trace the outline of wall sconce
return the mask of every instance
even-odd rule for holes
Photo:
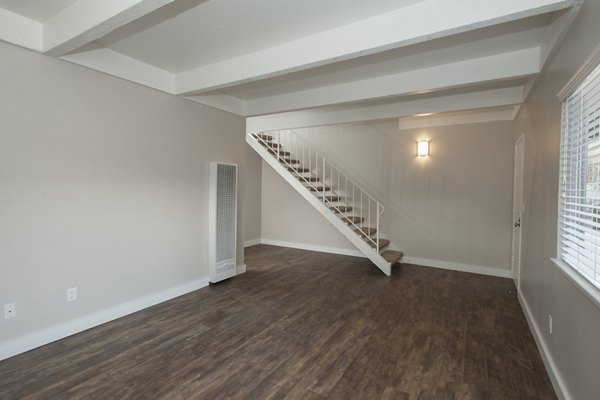
[[[429,155],[429,140],[419,140],[417,143],[417,156],[420,157],[428,157]]]

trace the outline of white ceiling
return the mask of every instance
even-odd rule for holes
[[[39,22],[44,22],[62,10],[74,4],[78,0],[0,0],[0,7]]]
[[[375,1],[353,0],[250,0],[190,0],[183,2],[176,2],[153,14],[142,18],[98,40],[99,44],[170,72],[177,73],[277,45],[363,19],[421,1],[417,0],[379,0]]]
[[[576,14],[580,0],[488,0],[484,2],[459,0],[129,0],[105,2],[84,0],[0,0],[0,17],[9,24],[0,28],[0,39],[147,86],[244,116],[281,115],[281,121],[294,121],[296,115],[316,115],[324,123],[343,122],[347,120],[402,117],[425,113],[463,112],[468,114],[479,108],[498,107],[503,117],[524,101],[539,72],[557,47]],[[27,18],[39,21],[38,25],[29,23]]]

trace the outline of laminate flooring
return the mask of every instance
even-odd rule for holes
[[[551,384],[517,299],[512,280],[403,264],[393,267],[393,276],[386,277],[366,259],[262,245],[246,248],[247,273],[0,362],[0,399],[345,399],[411,400],[438,399],[541,399],[556,399]]]

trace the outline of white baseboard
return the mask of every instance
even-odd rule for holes
[[[507,269],[496,268],[492,267],[480,266],[437,260],[414,257],[403,257],[402,263],[413,264],[421,266],[437,268],[458,271],[505,278],[511,278],[511,271]]]
[[[520,292],[518,294],[518,298],[531,331],[551,381],[557,396],[559,400],[572,400],[566,385],[560,374],[544,340],[539,327],[535,321],[527,302]]]
[[[256,245],[261,244],[261,240],[260,238],[258,239],[254,239],[248,240],[244,242],[244,247],[248,247]]]
[[[507,269],[471,265],[446,261],[404,256],[400,262],[422,266],[458,271],[505,278],[511,278],[511,271]],[[359,257],[366,258],[359,250],[353,250],[345,249],[309,244],[268,239],[259,239],[258,242],[262,244],[306,250]]]
[[[199,289],[208,286],[209,282],[208,278],[203,278],[150,295],[100,311],[83,317],[54,326],[20,337],[5,342],[0,344],[0,361],[72,335],[144,309],[160,303],[180,296]]]
[[[246,272],[246,264],[241,264],[236,267],[236,275],[242,274]]]
[[[366,258],[359,250],[344,249],[317,245],[283,241],[268,239],[261,239],[261,244],[271,245],[275,246],[292,248],[306,250],[328,253],[335,254],[352,256]]]

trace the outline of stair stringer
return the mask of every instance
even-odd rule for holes
[[[257,141],[251,138],[246,135],[246,142],[287,182],[314,208],[341,233],[364,255],[371,261],[387,276],[391,276],[391,266],[376,249],[374,249],[358,235],[346,224],[331,211],[326,203],[322,201],[311,192],[280,162],[263,146]]]

